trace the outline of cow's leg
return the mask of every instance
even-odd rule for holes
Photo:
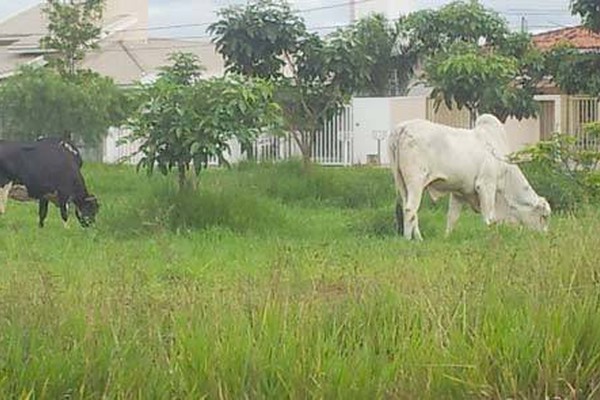
[[[407,197],[404,210],[404,237],[409,240],[413,238],[420,241],[422,238],[419,227],[418,218],[418,211],[421,202],[423,191],[423,185],[419,184],[413,184],[409,183],[407,186]]]
[[[458,199],[454,194],[450,194],[449,205],[448,209],[446,230],[445,234],[447,238],[452,231],[460,215],[462,207],[462,201]]]
[[[13,183],[12,182],[8,182],[4,187],[0,188],[0,215],[4,214],[5,213],[9,195],[12,188]]]
[[[403,234],[404,222],[404,218],[403,214],[404,204],[403,206],[404,200],[399,196],[397,196],[396,201],[395,213],[396,225],[397,232],[399,235]]]
[[[48,212],[48,200],[42,197],[39,201],[39,211],[38,209],[39,215],[39,227],[42,228],[44,227],[44,222]]]
[[[402,235],[404,224],[404,218],[403,213],[405,200],[407,196],[405,184],[400,170],[398,165],[393,169],[393,173],[397,194],[396,199],[395,220],[396,218],[397,233]]]
[[[479,199],[482,217],[485,224],[489,226],[496,222],[495,209],[496,185],[491,183],[483,184],[477,186],[477,192],[479,196]]]
[[[68,217],[68,205],[67,207],[68,202],[68,198],[67,198],[60,195],[58,197],[58,201],[61,217],[63,221],[65,227],[67,227]]]
[[[479,200],[480,210],[485,224],[489,226],[496,222],[496,195],[499,170],[499,162],[490,156],[483,164],[478,177],[475,183],[475,187]]]

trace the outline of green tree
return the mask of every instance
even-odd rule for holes
[[[206,167],[212,157],[216,157],[221,161],[226,163],[223,154],[228,148],[228,141],[235,137],[242,142],[252,140],[264,129],[277,129],[280,117],[279,108],[272,100],[272,85],[260,78],[246,78],[233,74],[223,78],[214,78],[206,80],[193,79],[200,71],[196,58],[189,54],[177,54],[170,58],[174,64],[165,69],[155,84],[140,87],[141,106],[134,114],[129,123],[132,130],[131,140],[142,140],[140,151],[143,156],[138,166],[145,169],[151,175],[157,167],[161,173],[168,174],[173,168],[177,171],[180,190],[184,189],[189,181],[189,173],[192,169],[197,174]]]
[[[245,75],[269,78],[282,77],[287,56],[299,50],[302,40],[307,39],[307,31],[303,19],[296,15],[285,1],[271,0],[259,0],[244,6],[233,6],[222,9],[219,13],[220,20],[209,26],[208,30],[214,37],[214,42],[224,58],[228,71]]]
[[[483,38],[487,45],[496,46],[503,42],[509,32],[507,24],[498,13],[486,8],[476,0],[454,1],[437,10],[429,9],[416,11],[401,19],[398,24],[397,48],[400,52],[413,51],[423,58],[447,51],[457,42],[476,44]]]
[[[401,94],[405,93],[409,82],[413,75],[417,59],[415,51],[402,53],[394,52],[395,43],[399,33],[400,24],[389,21],[383,14],[373,14],[358,21],[345,29],[349,34],[349,39],[358,44],[358,50],[362,56],[369,60],[368,70],[366,74],[367,80],[361,95],[382,97]]]
[[[549,51],[546,56],[547,70],[552,77],[553,82],[557,84],[563,91],[569,94],[586,94],[594,96],[600,96],[600,58],[597,54],[591,53],[582,53],[570,44],[560,44]]]
[[[434,87],[432,96],[438,104],[444,101],[448,108],[452,108],[454,104],[459,108],[466,107],[470,114],[470,125],[473,126],[478,113],[491,98],[496,104],[496,98],[502,98],[501,88],[507,87],[515,76],[517,69],[516,63],[512,59],[499,55],[488,55],[480,54],[477,48],[460,46],[460,50],[454,49],[441,57],[432,59],[428,64],[426,70],[428,82]]]
[[[547,54],[547,69],[553,80],[562,90],[570,94],[586,94],[598,97],[600,93],[600,55],[593,53],[584,53],[567,43],[561,43],[550,50]],[[572,13],[580,15],[585,26],[594,31],[600,32],[600,3],[595,0],[573,0],[571,4]]]
[[[594,31],[599,32],[600,30],[600,2],[597,0],[571,0],[571,10],[573,14],[579,14],[581,17],[585,26]]]
[[[430,9],[409,15],[402,23],[408,45],[403,46],[416,52],[425,60],[425,79],[434,89],[432,94],[438,107],[444,101],[448,107],[468,108],[472,125],[478,114],[484,112],[492,113],[503,121],[512,116],[518,119],[527,118],[535,115],[537,108],[534,98],[537,85],[544,76],[544,59],[541,53],[534,48],[529,35],[509,32],[506,21],[493,11],[486,9],[476,1],[454,2],[436,11]]]
[[[204,69],[195,53],[177,52],[169,55],[168,59],[172,64],[160,68],[161,72],[160,77],[173,83],[179,85],[188,86],[193,84],[200,78]]]
[[[62,74],[74,74],[77,69],[77,64],[82,61],[86,53],[90,50],[97,48],[101,32],[101,25],[104,0],[85,0],[81,1],[75,0],[47,0],[44,12],[48,20],[48,34],[41,39],[41,47],[54,51],[49,57],[51,65],[55,66]]]
[[[68,79],[52,69],[37,67],[23,67],[18,73],[7,79],[0,86],[0,106],[3,122],[3,137],[30,139],[50,135],[70,138],[72,133],[78,138],[89,144],[96,144],[106,133],[107,129],[123,120],[127,111],[126,95],[110,79],[91,72],[81,72]]]
[[[252,77],[262,77],[276,83],[276,98],[282,108],[287,129],[301,150],[305,164],[309,164],[316,132],[348,102],[352,94],[362,89],[368,78],[370,60],[361,53],[361,45],[355,41],[351,32],[340,30],[326,38],[308,32],[303,20],[294,13],[285,1],[259,0],[246,6],[229,7],[219,12],[220,20],[209,27],[218,50],[223,56],[229,72],[237,72]]]

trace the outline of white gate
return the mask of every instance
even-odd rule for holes
[[[353,106],[346,106],[340,114],[324,125],[322,130],[317,133],[314,139],[312,153],[312,158],[314,162],[325,165],[338,165],[343,166],[352,164],[353,145]],[[302,156],[299,148],[291,136],[279,137],[268,135],[262,135],[251,145],[250,154],[242,154],[241,146],[234,139],[230,143],[230,152],[224,155],[228,161],[235,162],[245,158],[250,157],[258,161],[277,161]],[[137,152],[141,142],[125,142],[124,138],[130,133],[125,129],[111,128],[104,142],[103,163],[137,163],[141,157]],[[217,157],[213,157],[208,164],[212,166],[218,165]]]
[[[335,117],[329,122],[325,123],[323,129],[317,133],[313,143],[312,158],[314,162],[324,165],[352,165],[353,139],[353,106],[346,106],[339,115]]]

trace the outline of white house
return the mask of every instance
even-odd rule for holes
[[[166,64],[170,53],[178,51],[192,52],[197,55],[205,68],[207,76],[221,75],[224,70],[222,59],[208,38],[193,41],[148,37],[148,0],[107,0],[103,17],[103,31],[98,50],[88,53],[82,66],[114,79],[118,85],[130,85],[139,80],[157,73],[159,67]],[[43,63],[46,52],[39,47],[39,40],[47,33],[47,21],[43,12],[43,2],[0,22],[0,79],[12,75],[20,65],[30,63]]]

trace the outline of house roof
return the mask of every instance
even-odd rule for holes
[[[533,41],[536,46],[543,50],[548,50],[558,44],[565,43],[570,44],[581,51],[592,52],[600,51],[600,34],[593,32],[582,26],[573,26],[549,31],[533,35]]]
[[[168,63],[168,55],[177,51],[190,52],[197,55],[206,70],[204,76],[222,75],[224,68],[223,60],[209,40],[199,41],[187,41],[170,39],[150,38],[146,40],[127,40],[119,33],[124,32],[137,20],[131,15],[118,14],[104,22],[103,33],[98,49],[88,53],[83,63],[83,67],[113,78],[118,85],[130,85],[141,79],[158,74],[160,67]],[[39,47],[39,40],[47,31],[42,5],[37,5],[0,22],[0,79],[11,74],[24,64],[35,62],[43,62],[43,52]]]
[[[11,16],[0,22],[0,37],[21,37],[33,35],[38,35],[43,36],[47,31],[47,21],[43,12],[43,4],[38,4],[38,5],[31,7]]]
[[[151,78],[157,74],[161,66],[168,64],[168,56],[175,51],[189,52],[197,55],[201,63],[206,69],[203,76],[207,77],[221,75],[224,69],[224,64],[221,57],[216,53],[214,45],[208,41],[187,41],[167,39],[151,39],[146,42],[129,42],[123,41],[107,43],[97,50],[89,54],[82,65],[103,75],[112,77],[117,84],[124,85],[132,84],[143,78]]]

